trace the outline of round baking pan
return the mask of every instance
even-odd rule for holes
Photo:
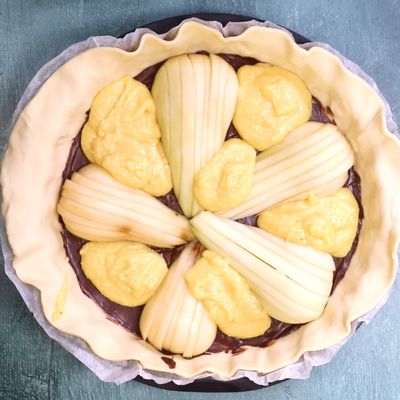
[[[152,380],[147,380],[139,376],[134,380],[144,384],[155,387],[168,390],[186,392],[237,392],[261,389],[266,387],[255,383],[246,378],[241,378],[229,381],[220,381],[210,378],[197,379],[193,383],[185,385],[177,385],[171,382],[164,384],[158,384]],[[258,18],[247,16],[233,14],[213,13],[199,13],[197,14],[190,14],[172,17],[155,21],[139,27],[140,28],[147,28],[159,34],[163,34],[179,24],[183,21],[189,18],[196,18],[207,21],[217,21],[224,25],[230,22],[240,22],[253,20],[265,22]],[[285,28],[289,30],[293,36],[297,44],[301,44],[312,41],[311,40],[292,30]],[[269,386],[275,385],[284,381],[274,381]],[[122,37],[131,32],[128,32],[120,36]]]

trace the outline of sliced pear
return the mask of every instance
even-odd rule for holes
[[[155,198],[140,190],[132,189],[118,182],[100,167],[91,164],[74,173],[71,178],[65,181],[57,207],[57,211],[61,216],[67,229],[77,236],[87,240],[107,242],[129,240],[159,247],[171,247],[185,243],[193,238],[187,220],[181,215],[176,213]]]
[[[171,58],[163,64],[157,73],[152,89],[152,94],[156,105],[158,122],[162,133],[162,143],[171,169],[174,191],[185,215],[190,218],[201,210],[193,194],[192,188],[195,175],[223,144],[227,131],[233,116],[237,97],[238,85],[236,74],[233,68],[224,60],[220,57],[215,55],[187,54]]]
[[[290,133],[283,142],[261,153],[257,157],[252,191],[242,204],[221,214],[225,218],[237,219],[260,213],[262,211],[289,199],[306,199],[310,191],[319,196],[333,194],[342,187],[347,178],[347,173],[354,163],[354,154],[348,142],[335,125],[316,122],[308,122]]]
[[[313,249],[286,242],[260,229],[222,218],[208,212],[202,212],[191,220],[192,230],[201,243],[207,248],[225,257],[233,268],[246,278],[252,291],[256,294],[270,316],[278,320],[289,323],[303,323],[316,319],[321,315],[331,291],[335,266],[332,258],[329,254],[317,251]]]
[[[155,294],[144,307],[140,320],[140,330],[143,338],[148,340],[157,350],[166,350],[183,355],[185,357],[192,357],[206,351],[211,345],[215,339],[217,328],[216,324],[211,320],[202,304],[191,295],[185,283],[184,275],[195,263],[200,257],[203,249],[198,242],[191,244],[185,248],[179,257],[169,269],[167,275]]]

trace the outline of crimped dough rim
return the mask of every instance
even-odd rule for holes
[[[295,43],[289,34],[279,29],[254,26],[237,36],[225,37],[217,30],[194,22],[187,22],[182,25],[173,39],[165,40],[154,34],[144,34],[136,51],[130,52],[106,47],[87,50],[71,59],[50,76],[16,121],[2,165],[1,182],[3,189],[3,210],[8,238],[14,254],[13,266],[20,280],[39,289],[44,313],[51,324],[63,332],[82,338],[98,356],[112,361],[138,360],[145,369],[171,373],[188,378],[206,372],[212,372],[228,378],[240,369],[268,373],[293,363],[305,352],[323,349],[337,344],[350,333],[350,323],[373,308],[389,290],[394,280],[397,267],[397,247],[400,235],[399,186],[395,180],[400,168],[400,143],[386,128],[384,104],[375,91],[362,79],[348,71],[336,56],[318,46],[305,51]],[[346,275],[336,288],[320,318],[304,326],[266,348],[248,348],[243,352],[235,355],[224,353],[204,355],[189,360],[174,355],[176,366],[172,371],[161,358],[161,354],[145,341],[138,339],[121,327],[108,320],[102,310],[82,292],[64,251],[57,214],[55,208],[59,193],[62,172],[65,166],[72,140],[83,124],[93,97],[100,88],[126,74],[133,76],[149,66],[176,55],[201,50],[216,53],[231,53],[254,58],[289,69],[302,78],[314,96],[333,111],[337,125],[352,145],[356,160],[355,167],[361,178],[362,200],[365,215],[358,246]],[[52,320],[57,296],[65,278],[68,285],[68,294],[62,318],[56,321]]]

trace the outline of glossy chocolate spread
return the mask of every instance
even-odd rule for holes
[[[81,268],[79,250],[86,241],[71,234],[63,227],[62,234],[67,255],[71,265],[75,272],[82,290],[86,295],[94,300],[103,310],[109,319],[125,328],[140,337],[139,320],[143,306],[137,307],[128,307],[117,304],[104,297],[85,276]],[[275,340],[296,330],[300,325],[289,324],[272,320],[272,325],[263,335],[249,339],[239,339],[228,336],[219,331],[214,342],[207,352],[211,353],[231,351],[234,355],[243,351],[243,345],[265,347],[272,344]],[[353,168],[349,172],[349,177],[344,186],[350,189],[357,199],[360,209],[360,215],[356,237],[351,250],[345,258],[334,258],[336,269],[334,276],[333,290],[344,275],[356,248],[363,217],[361,202],[360,180]],[[80,144],[80,132],[73,141],[67,163],[63,175],[63,180],[68,179],[71,175],[89,162],[83,153]],[[322,107],[318,100],[313,99],[313,109],[311,120],[323,122],[334,122],[331,111]],[[151,66],[142,72],[134,78],[144,83],[150,89],[156,73],[162,63]],[[257,63],[257,60],[238,56],[221,54],[223,58],[233,66],[236,70],[243,65]],[[165,258],[169,267],[180,253],[184,246],[179,246],[173,249],[167,249],[153,248]],[[178,202],[172,191],[158,199],[177,212],[181,212]],[[254,226],[256,221],[256,215],[238,220],[245,224]],[[226,138],[239,137],[232,124],[228,130]],[[162,357],[170,368],[174,368],[174,364],[169,363],[170,358]]]

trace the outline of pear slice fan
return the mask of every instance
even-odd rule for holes
[[[266,209],[287,200],[301,199],[306,198],[311,191],[318,196],[325,196],[333,194],[343,186],[348,176],[348,171],[354,163],[353,151],[345,138],[335,125],[316,122],[309,122],[296,129],[287,136],[283,142],[259,154],[256,163],[252,190],[246,200],[240,205],[221,214],[225,218],[237,219],[257,214]]]
[[[192,357],[206,351],[214,341],[217,331],[217,326],[210,318],[202,303],[194,299],[186,285],[184,275],[195,263],[200,257],[203,249],[198,242],[193,242],[183,250],[180,256],[169,269],[167,275],[155,294],[145,306],[140,319],[140,329],[143,339],[148,340],[158,351],[162,349],[181,354],[185,357]]]
[[[158,71],[152,88],[152,93],[157,109],[157,117],[162,134],[162,143],[171,169],[174,191],[184,214],[189,218],[200,211],[200,207],[194,197],[192,189],[194,177],[200,169],[222,145],[233,116],[237,97],[238,83],[235,71],[224,59],[216,55],[186,54],[168,59]]]
[[[278,320],[289,323],[304,323],[318,318],[324,309],[332,288],[333,273],[335,268],[333,258],[327,253],[320,252],[313,249],[289,243],[258,228],[249,226],[217,216],[208,212],[202,212],[191,220],[192,228],[196,236],[205,247],[226,257],[234,268],[247,279],[250,287],[257,296],[269,315]]]
[[[193,238],[189,225],[185,217],[176,213],[152,196],[140,190],[135,190],[119,183],[104,170],[92,163],[73,174],[71,178],[65,181],[57,207],[57,211],[61,216],[68,231],[79,237],[87,240],[100,242],[129,240],[159,247],[171,247],[185,243]]]

